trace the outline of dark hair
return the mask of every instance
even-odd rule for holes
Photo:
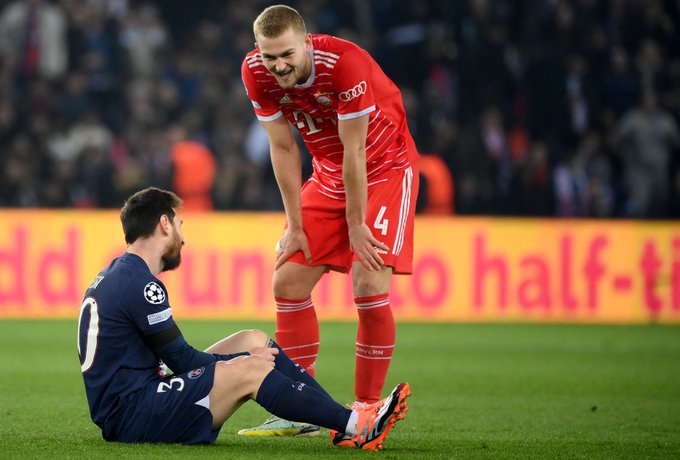
[[[172,192],[153,187],[149,187],[135,193],[127,199],[121,211],[120,217],[122,224],[126,242],[130,244],[134,242],[139,238],[151,236],[155,230],[161,216],[166,215],[172,219],[176,215],[174,210],[182,204],[182,200],[178,196]]]

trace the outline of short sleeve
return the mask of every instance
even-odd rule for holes
[[[374,92],[370,73],[372,68],[371,57],[364,50],[353,50],[343,54],[336,65],[336,70],[334,74],[334,88],[336,88],[338,102],[337,111],[339,120],[358,118],[375,110],[376,106]]]
[[[268,71],[264,65],[260,54],[256,53],[247,56],[242,63],[241,74],[247,95],[250,100],[256,115],[259,120],[264,122],[276,120],[283,115],[277,103],[270,98],[266,96],[262,90],[262,85],[258,83],[258,78],[264,78]]]
[[[161,281],[155,278],[139,279],[132,283],[122,301],[125,303],[124,308],[132,318],[137,328],[141,331],[142,335],[146,336],[160,332],[175,325],[169,300],[167,290]]]

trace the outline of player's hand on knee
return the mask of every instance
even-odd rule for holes
[[[349,232],[350,248],[357,256],[364,267],[369,270],[379,270],[384,266],[384,262],[380,256],[379,251],[385,253],[390,249],[383,243],[375,238],[366,224],[354,225],[349,228]]]
[[[275,269],[277,269],[291,257],[295,252],[302,251],[307,262],[310,263],[312,262],[311,252],[309,246],[306,235],[303,230],[295,231],[287,229],[282,237],[276,245],[276,264]]]
[[[259,347],[251,350],[251,355],[259,357],[269,362],[274,363],[275,357],[279,352],[278,348]]]

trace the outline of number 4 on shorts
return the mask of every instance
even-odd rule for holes
[[[374,224],[374,228],[380,230],[382,235],[386,235],[388,230],[388,219],[384,218],[383,217],[385,213],[387,208],[386,206],[382,206],[379,211],[375,220]]]

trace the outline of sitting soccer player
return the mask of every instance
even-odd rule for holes
[[[133,194],[121,210],[121,219],[128,250],[97,275],[87,290],[80,310],[78,350],[92,420],[100,427],[105,440],[126,442],[213,443],[223,423],[248,399],[252,399],[273,414],[283,418],[322,426],[331,430],[331,439],[335,445],[378,451],[395,422],[402,419],[408,409],[406,398],[411,394],[408,383],[399,384],[388,397],[374,404],[353,410],[344,407],[331,398],[313,377],[291,360],[264,332],[257,330],[240,331],[216,343],[203,352],[194,349],[186,342],[174,321],[166,289],[156,275],[179,266],[184,242],[178,210],[182,200],[171,192],[151,187]],[[162,376],[165,365],[173,371],[174,375]]]

